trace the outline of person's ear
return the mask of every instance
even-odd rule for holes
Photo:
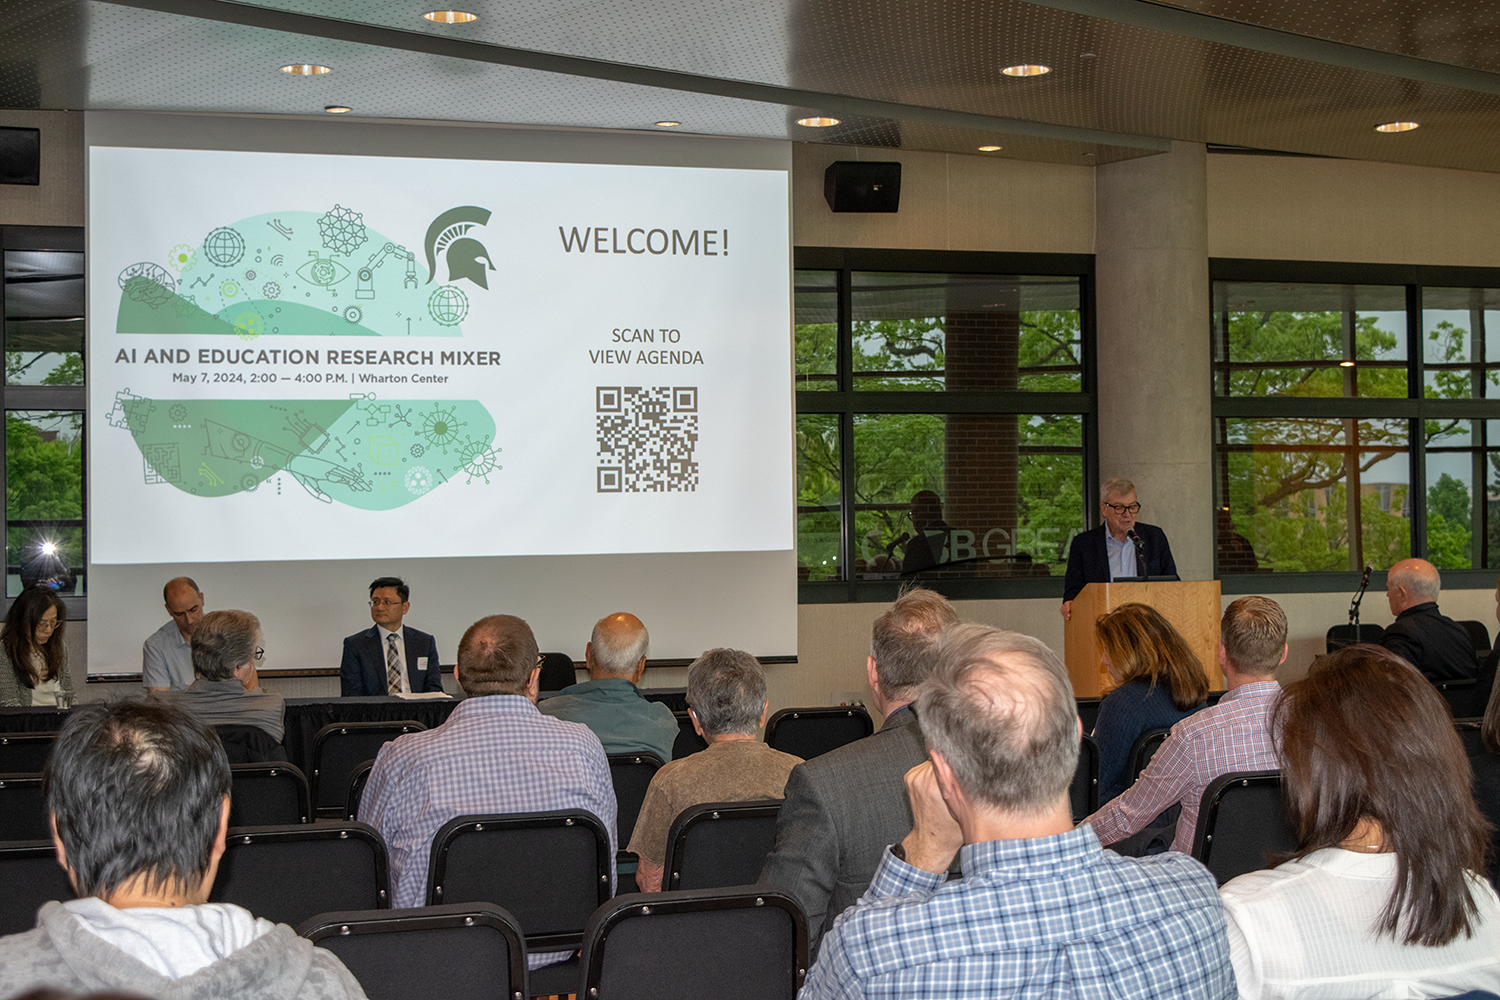
[[[867,656],[867,682],[872,692],[878,694],[880,689],[876,662],[872,656]]]
[[[703,730],[696,714],[695,710],[689,707],[688,712],[695,732],[706,741],[707,737]]]
[[[1289,644],[1284,643],[1283,650],[1279,660],[1278,661],[1278,666],[1284,664],[1287,658],[1289,651]]]
[[[525,691],[526,697],[534,703],[538,702],[541,666],[534,667],[528,677]]]
[[[769,708],[769,700],[767,699],[763,705],[763,708],[758,721],[757,728],[764,729],[768,714]]]
[[[1227,652],[1222,640],[1217,644],[1217,659],[1222,668],[1228,664]]]

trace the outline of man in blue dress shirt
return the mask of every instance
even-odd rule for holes
[[[1137,860],[1103,850],[1090,828],[1072,826],[1068,792],[1077,762],[1080,728],[1066,668],[1044,644],[1027,636],[973,624],[956,626],[946,635],[936,668],[916,707],[931,758],[908,772],[906,783],[914,817],[911,833],[886,851],[868,891],[827,933],[799,1000],[868,996],[919,997],[929,1000],[1047,997],[1151,998],[1184,997],[1223,1000],[1236,996],[1223,913],[1214,878],[1197,861],[1175,852]],[[965,877],[947,882],[947,871],[956,852]]]

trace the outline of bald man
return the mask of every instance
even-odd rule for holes
[[[143,683],[149,693],[156,694],[185,689],[195,681],[190,649],[190,641],[198,623],[204,615],[204,596],[192,578],[179,577],[168,581],[163,590],[164,605],[171,618],[143,643]]]
[[[1387,596],[1391,613],[1397,617],[1379,639],[1380,645],[1404,658],[1432,681],[1475,679],[1478,665],[1473,643],[1462,626],[1439,612],[1437,602],[1441,587],[1439,572],[1434,565],[1424,559],[1412,558],[1397,562],[1387,573]]]
[[[557,695],[539,702],[538,709],[545,715],[586,725],[599,737],[606,753],[654,753],[664,762],[670,760],[679,725],[667,705],[648,701],[640,693],[637,686],[644,673],[650,637],[642,621],[628,613],[614,613],[596,622],[584,655],[591,680],[565,688]]]

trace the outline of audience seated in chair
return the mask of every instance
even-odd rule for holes
[[[57,857],[81,899],[44,904],[35,929],[0,939],[0,997],[42,987],[80,991],[115,990],[166,999],[362,1000],[366,994],[338,959],[298,937],[290,927],[259,919],[237,905],[207,903],[225,845],[231,786],[230,766],[213,731],[177,706],[150,702],[87,705],[74,711],[60,734],[47,773],[47,793]]]
[[[1241,875],[1222,888],[1239,994],[1248,1000],[1329,996],[1331,983],[1339,996],[1446,996],[1472,989],[1500,990],[1500,899],[1481,875],[1489,830],[1469,791],[1469,768],[1444,700],[1407,661],[1379,647],[1357,644],[1318,660],[1304,679],[1289,684],[1272,720],[1283,736],[1281,752],[1284,797],[1298,841],[1293,859],[1272,870]]]
[[[1492,825],[1490,851],[1487,857],[1487,874],[1493,886],[1500,890],[1500,698],[1491,697],[1481,725],[1481,739],[1484,752],[1469,758],[1473,774],[1473,793],[1477,804]]]
[[[640,857],[635,881],[642,892],[660,891],[666,862],[667,834],[674,819],[684,810],[699,803],[781,798],[789,773],[802,759],[771,749],[757,738],[757,730],[764,725],[768,704],[763,666],[750,653],[722,648],[705,651],[688,669],[687,698],[695,729],[709,743],[707,750],[662,766],[650,783],[628,849]]]
[[[259,687],[256,663],[262,654],[260,624],[255,615],[238,609],[210,612],[198,622],[190,643],[196,679],[188,688],[165,695],[211,726],[248,725],[258,727],[279,744],[284,737],[284,701],[280,693]]]
[[[1382,634],[1378,644],[1405,659],[1431,681],[1474,679],[1478,666],[1472,641],[1463,626],[1439,612],[1437,601],[1442,587],[1439,572],[1433,564],[1423,559],[1413,558],[1397,562],[1387,573],[1387,600],[1395,620]]]

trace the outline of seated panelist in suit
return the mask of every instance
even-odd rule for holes
[[[374,626],[344,639],[340,673],[342,696],[374,696],[415,692],[438,692],[443,690],[438,652],[433,635],[402,625],[409,608],[409,587],[397,577],[380,577],[370,584],[370,611]]]
[[[1135,521],[1140,508],[1133,483],[1121,478],[1110,478],[1101,489],[1101,514],[1105,522],[1100,526],[1078,534],[1072,540],[1066,572],[1064,598],[1060,614],[1070,621],[1072,601],[1086,584],[1144,576],[1177,578],[1177,571],[1167,538],[1159,527]],[[1138,536],[1145,552],[1145,568],[1138,566],[1136,546],[1129,536],[1132,531]]]

